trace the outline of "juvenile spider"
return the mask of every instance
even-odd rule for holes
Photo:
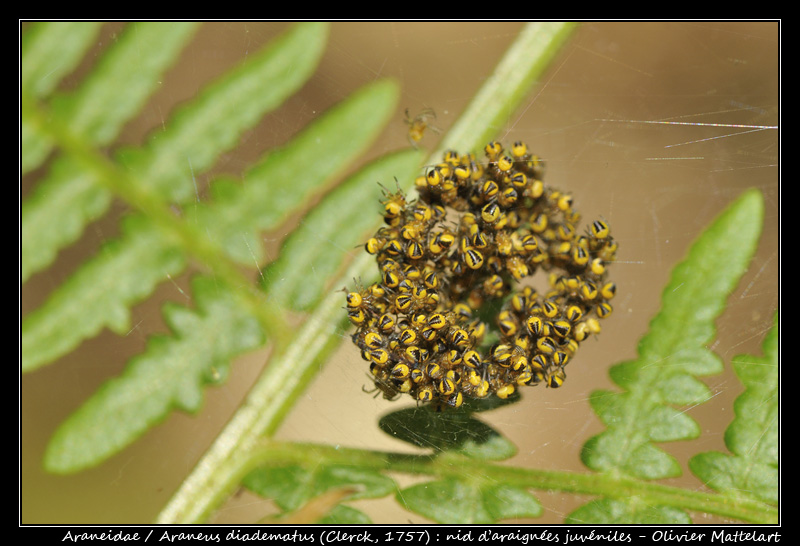
[[[426,108],[413,118],[410,115],[408,107],[405,111],[405,123],[409,126],[408,133],[408,137],[410,144],[416,148],[424,136],[425,132],[429,128],[436,133],[440,133],[440,129],[430,124],[430,121],[436,119],[436,115],[432,108]]]
[[[595,220],[582,235],[577,229],[580,217],[570,193],[543,185],[540,165],[524,143],[517,142],[507,151],[495,140],[484,147],[489,162],[484,170],[471,153],[444,152],[443,161],[430,166],[415,181],[417,195],[407,197],[396,180],[396,192],[383,188],[383,223],[363,247],[375,258],[380,280],[368,286],[345,291],[347,313],[357,332],[350,337],[370,366],[377,395],[392,400],[404,394],[437,410],[460,407],[466,398],[510,397],[522,386],[539,384],[558,389],[566,380],[564,368],[587,338],[601,332],[600,322],[613,312],[610,301],[616,293],[616,284],[608,279],[608,266],[614,262],[617,246],[606,221]],[[419,141],[435,115],[427,109],[414,119],[406,112],[411,144]],[[530,286],[519,286],[539,269],[549,274],[550,289],[540,294]]]

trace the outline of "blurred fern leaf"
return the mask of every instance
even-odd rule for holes
[[[120,239],[107,244],[101,252],[78,269],[42,306],[25,317],[22,324],[22,370],[29,371],[51,362],[106,326],[119,333],[129,327],[129,306],[150,294],[155,284],[182,270],[186,255],[198,254],[207,243],[189,223],[176,223],[174,215],[165,213],[166,207],[159,195],[142,188],[146,183],[144,178],[129,177],[127,168],[112,164],[112,174],[120,174],[115,180],[128,180],[137,186],[132,190],[119,182],[111,187],[125,197],[133,195],[133,204],[150,213],[146,219],[128,221]],[[160,178],[173,194],[181,184],[194,195],[193,173],[209,166],[216,156],[234,143],[234,138],[292,93],[313,70],[321,53],[326,34],[325,26],[300,25],[216,83],[175,116],[177,129],[170,124],[152,138],[147,148],[121,154],[130,160],[131,154],[137,156],[139,168],[150,171],[146,176],[148,184],[159,178],[157,166],[171,156],[181,166]],[[83,224],[73,216],[108,201],[109,193],[95,176],[104,171],[85,167],[85,161],[74,158],[73,165],[58,166],[57,172],[69,171],[65,177],[58,177],[56,185],[73,195],[89,196],[90,206],[77,206],[75,201],[57,199],[62,194],[44,181],[45,189],[36,193],[23,207],[22,248],[50,247],[46,240],[56,231],[52,226]],[[376,128],[366,123],[366,141],[375,134]],[[309,196],[300,193],[291,200],[296,205]],[[236,107],[237,101],[254,102],[256,106]],[[287,69],[285,57],[295,60],[291,70]],[[353,147],[366,145],[356,135]],[[307,190],[323,181],[313,178]],[[377,117],[375,126],[380,126],[386,115]],[[228,109],[247,111],[234,116]],[[271,91],[265,94],[259,86],[267,86]],[[345,154],[339,161],[346,161],[353,156]],[[244,222],[253,222],[252,216],[244,216]],[[177,183],[182,171],[185,176],[182,183]],[[217,102],[228,106],[223,108],[213,106]],[[242,212],[228,209],[227,214]],[[265,229],[256,224],[251,229]],[[289,83],[282,80],[288,74]],[[152,214],[154,209],[162,215]]]
[[[20,51],[20,79],[21,99],[26,100],[43,99],[49,96],[62,79],[77,66],[93,42],[100,28],[100,23],[64,22],[37,22],[31,24],[21,36]],[[41,165],[52,148],[53,141],[43,130],[24,116],[20,117],[20,170],[22,175]]]
[[[150,338],[145,352],[131,360],[122,376],[108,381],[82,406],[61,425],[49,443],[45,458],[45,469],[57,473],[74,472],[98,463],[128,444],[150,427],[164,419],[172,407],[187,411],[198,411],[203,399],[202,389],[205,384],[220,382],[226,378],[230,359],[246,351],[259,347],[264,342],[264,335],[257,320],[242,310],[233,293],[210,277],[198,276],[193,281],[193,293],[196,310],[172,304],[164,307],[165,319],[172,331],[171,335]]]
[[[38,83],[42,81],[58,83],[57,76],[67,74],[64,68],[74,68],[72,52],[83,54],[89,41],[96,36],[99,26],[95,23],[36,23],[23,36],[21,97],[23,102],[21,120],[21,161],[23,174],[39,166],[59,142],[59,136],[53,132],[53,120],[68,128],[67,138],[84,141],[87,146],[105,147],[116,138],[123,125],[137,114],[146,100],[159,85],[165,71],[173,63],[196,29],[196,23],[130,23],[104,54],[91,72],[74,91],[55,95],[48,103],[36,102],[48,98]],[[21,276],[23,281],[52,262],[60,248],[76,240],[87,223],[105,213],[110,203],[111,193],[73,155],[60,155],[21,207]],[[59,63],[54,74],[40,77],[39,72],[54,63]]]
[[[131,360],[123,375],[108,382],[60,427],[49,445],[45,463],[48,470],[55,472],[74,472],[98,463],[131,443],[150,427],[160,422],[172,408],[193,412],[200,408],[203,385],[224,380],[230,359],[261,346],[264,341],[262,326],[232,292],[209,277],[199,276],[193,282],[193,298],[199,307],[195,312],[171,304],[164,307],[165,320],[173,328],[172,336],[152,339],[146,353]],[[297,244],[293,240],[313,241],[292,234],[284,247],[280,257],[268,267],[286,271],[287,278],[271,273],[278,286],[267,286],[265,298],[288,305],[293,301],[288,297],[296,293],[306,304],[309,293],[321,292],[326,281],[337,271],[343,256],[341,247],[319,250],[316,243],[308,243],[286,252]],[[390,155],[370,163],[332,191],[306,217],[298,231],[303,235],[309,228],[313,232],[334,213],[337,218],[353,219],[363,212],[364,203],[358,199],[347,199],[355,189],[373,188],[375,177],[383,179],[392,173],[413,171],[418,168],[419,152],[411,150]],[[305,270],[310,263],[315,264],[316,274],[311,285],[297,283],[294,271]],[[357,220],[340,231],[345,241],[356,241],[364,235]],[[330,244],[323,238],[318,244]]]
[[[171,23],[153,23],[152,32],[128,31],[76,93],[52,104],[37,103],[22,87],[21,125],[31,127],[68,153],[61,161],[56,161],[45,178],[21,206],[21,260],[22,280],[51,263],[60,248],[75,241],[89,222],[103,215],[109,207],[112,195],[122,196],[133,207],[142,207],[148,198],[158,202],[186,200],[195,196],[194,177],[210,167],[220,154],[234,146],[243,132],[250,128],[267,112],[277,107],[304,83],[313,72],[323,50],[327,34],[326,27],[312,24],[299,25],[208,87],[176,113],[142,148],[120,150],[114,155],[120,163],[109,166],[95,147],[107,143],[124,121],[136,113],[166,67],[176,56],[193,26],[175,26]],[[149,70],[143,70],[138,54],[143,51],[148,57]],[[115,95],[126,102],[114,102]],[[161,59],[161,63],[152,63],[153,58]],[[153,45],[159,53],[150,52]],[[23,56],[22,65],[29,63]]]
[[[211,199],[186,206],[182,219],[171,213],[167,199],[180,201],[196,196],[192,177],[211,166],[218,155],[235,144],[240,134],[293,93],[311,74],[321,54],[327,34],[326,25],[300,23],[220,79],[185,106],[143,148],[123,150],[110,162],[93,149],[116,136],[112,121],[101,127],[91,120],[103,116],[94,112],[54,120],[53,141],[63,149],[42,184],[48,191],[34,191],[25,210],[38,221],[23,225],[23,246],[44,245],[56,222],[75,212],[52,198],[76,190],[103,211],[112,194],[121,197],[140,212],[124,217],[120,237],[106,243],[97,255],[84,262],[42,305],[22,319],[22,371],[32,371],[59,358],[106,326],[119,334],[129,330],[131,306],[150,295],[157,284],[182,272],[193,257],[212,273],[196,277],[192,284],[193,309],[167,304],[163,311],[172,334],[151,339],[145,353],[134,358],[121,376],[108,382],[60,427],[48,447],[45,464],[53,472],[70,473],[97,464],[127,445],[164,418],[172,408],[195,412],[201,405],[204,385],[224,380],[230,358],[261,346],[270,334],[285,333],[283,319],[272,307],[279,298],[251,289],[233,266],[236,260],[254,269],[265,260],[258,235],[278,225],[318,195],[366,149],[393,114],[399,94],[396,83],[387,79],[365,86],[328,111],[281,148],[269,152],[246,171],[240,182],[221,176],[211,182]],[[334,213],[353,218],[362,212],[366,201],[350,199],[354,193],[398,173],[410,177],[422,160],[418,151],[408,151],[377,160],[328,195],[302,225],[318,230]],[[310,248],[283,252],[275,266],[297,271],[315,263],[318,294],[345,257],[337,247],[335,256]],[[116,63],[128,57],[115,48],[88,79],[85,94],[101,105],[111,102],[101,99],[114,89],[115,82],[103,83],[116,73]],[[168,24],[128,29],[123,35],[147,39],[148,47],[170,30]],[[67,97],[52,100],[51,113],[82,111],[82,99]],[[341,230],[353,245],[366,234],[363,222],[351,222]],[[26,108],[35,125],[44,108],[31,101]],[[77,210],[78,232],[90,217]],[[119,122],[136,113],[133,107],[116,117]],[[41,212],[48,211],[50,222],[42,222]]]

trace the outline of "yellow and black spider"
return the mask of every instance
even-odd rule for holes
[[[599,320],[610,316],[617,284],[608,279],[608,267],[615,259],[617,245],[605,220],[594,220],[581,236],[576,229],[580,218],[572,194],[543,185],[544,163],[520,140],[507,149],[497,140],[484,146],[485,166],[470,153],[445,152],[441,163],[429,166],[415,182],[418,196],[411,200],[398,186],[394,193],[384,189],[382,201],[384,224],[364,245],[365,250],[375,257],[381,281],[346,293],[346,310],[357,331],[351,337],[369,366],[374,384],[387,400],[406,394],[439,410],[460,407],[465,398],[510,397],[518,388],[542,383],[551,388],[562,387],[566,378],[565,367],[586,339],[601,332]],[[425,111],[413,119],[407,114],[411,143],[420,141],[434,113]],[[542,293],[520,283],[540,270],[547,271],[551,289]],[[492,323],[482,320],[488,304],[494,310]],[[491,339],[492,347],[483,347],[484,339]]]

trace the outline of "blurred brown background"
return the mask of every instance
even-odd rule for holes
[[[687,410],[702,426],[700,439],[664,445],[683,463],[695,452],[724,449],[722,432],[733,417],[732,402],[743,390],[728,366],[733,355],[760,352],[760,345],[780,301],[779,206],[780,26],[775,22],[585,22],[516,115],[497,131],[502,141],[523,140],[547,161],[546,183],[572,191],[584,218],[605,217],[621,247],[611,277],[619,284],[614,314],[603,323],[604,332],[595,342],[586,342],[568,368],[569,377],[562,389],[529,388],[521,403],[481,416],[519,445],[519,454],[511,463],[534,468],[585,471],[577,457],[583,442],[602,428],[586,402],[592,389],[616,387],[608,380],[607,367],[635,356],[635,346],[659,307],[660,294],[672,269],[701,230],[746,188],[755,187],[765,193],[765,226],[755,259],[718,323],[718,338],[712,347],[726,363],[726,373],[704,379],[715,395],[708,403]],[[53,430],[106,380],[119,374],[127,360],[143,349],[148,335],[165,331],[159,307],[163,299],[186,303],[187,276],[160,285],[155,297],[134,308],[131,332],[122,338],[105,332],[54,364],[20,379],[20,519],[22,523],[149,523],[229,418],[264,364],[265,353],[249,355],[234,363],[227,385],[206,390],[206,405],[198,415],[174,414],[131,447],[99,467],[74,476],[49,476],[41,470],[42,453]],[[317,73],[282,109],[270,115],[245,137],[241,146],[222,158],[214,172],[238,173],[264,151],[283,142],[333,104],[368,81],[394,76],[403,87],[398,113],[365,160],[407,145],[403,110],[435,109],[437,125],[445,130],[455,120],[520,29],[522,22],[333,23],[327,52]],[[363,394],[365,365],[350,343],[343,343],[278,433],[279,438],[363,448],[406,450],[405,446],[381,433],[375,425],[379,416],[410,402],[392,403]],[[138,143],[167,120],[172,109],[285,28],[285,23],[253,22],[206,22],[140,115],[126,129],[118,143]],[[36,307],[79,263],[117,233],[117,221],[126,209],[119,203],[108,217],[90,226],[77,246],[64,250],[52,268],[35,276],[21,288],[22,314]],[[271,503],[245,493],[235,496],[213,519],[218,523],[253,523],[273,510]],[[401,510],[393,499],[354,502],[377,523],[425,522],[424,518]],[[588,498],[537,491],[546,513],[534,523],[557,523]],[[121,24],[109,24],[79,70],[64,86],[75,85],[122,28]],[[296,220],[263,238],[272,256]],[[668,483],[702,491],[702,485],[686,470],[684,476]],[[35,181],[35,173],[21,181],[23,197]],[[432,149],[438,137],[430,132],[422,144]]]

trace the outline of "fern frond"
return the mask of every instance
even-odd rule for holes
[[[119,167],[102,165],[118,174],[112,185],[120,194],[139,196],[132,199],[138,207],[151,213],[147,219],[128,222],[128,226],[134,225],[144,233],[127,230],[121,239],[108,244],[98,256],[86,263],[51,295],[42,306],[25,317],[22,324],[23,371],[30,371],[50,362],[77,346],[84,339],[94,335],[106,326],[118,333],[129,328],[129,306],[150,294],[156,283],[180,271],[184,265],[182,253],[207,253],[204,233],[197,236],[188,223],[178,223],[172,215],[159,208],[160,198],[145,188],[145,179],[132,179]],[[138,156],[152,169],[171,154],[188,154],[201,161],[193,168],[202,168],[233,142],[234,137],[256,121],[258,114],[275,107],[305,79],[298,75],[310,72],[316,64],[325,34],[314,25],[301,25],[276,44],[250,59],[230,75],[224,77],[178,114],[177,129],[169,124],[164,133],[153,138],[147,150],[139,150]],[[106,191],[97,193],[92,171],[69,168],[76,176],[62,180],[67,191],[80,187],[75,197],[79,199],[91,195],[100,202],[101,209],[109,195]],[[255,105],[239,108],[247,114],[231,115],[232,123],[225,116],[225,108],[215,108],[214,104],[248,99],[248,95],[268,95],[268,100],[255,100]],[[44,206],[51,213],[50,222],[65,220],[61,212],[68,216],[72,213],[58,205],[48,196]],[[286,69],[284,54],[298,63],[288,83],[262,79],[269,76],[280,78]],[[192,129],[219,134],[208,143],[192,144]],[[260,93],[258,85],[270,85],[281,92]],[[38,235],[57,231],[43,224]],[[23,245],[37,245],[36,240],[23,240]],[[143,246],[132,245],[144,238],[149,241]],[[193,137],[202,140],[207,136],[198,131]],[[165,226],[175,232],[162,234]],[[188,156],[176,160],[183,164]],[[179,168],[171,174],[173,182]],[[165,256],[170,256],[168,268]],[[130,183],[138,184],[131,190]],[[316,47],[306,46],[309,41]]]
[[[54,90],[64,76],[77,67],[84,55],[94,41],[101,26],[101,22],[89,22],[64,21],[60,22],[33,22],[22,32],[20,44],[20,85],[29,96],[39,99],[47,96]]]
[[[106,327],[117,333],[128,331],[130,320],[130,307],[151,293],[156,284],[181,272],[189,255],[219,266],[226,261],[225,251],[250,265],[264,253],[257,236],[261,232],[276,227],[286,216],[308,201],[313,194],[359,155],[377,134],[395,107],[397,96],[396,83],[386,80],[365,87],[329,111],[281,149],[267,154],[266,158],[246,174],[243,183],[235,185],[226,180],[215,186],[215,201],[199,204],[187,211],[187,220],[167,229],[173,229],[174,233],[163,233],[164,229],[153,216],[137,216],[126,222],[122,237],[105,245],[97,255],[86,262],[52,294],[44,304],[26,316],[22,322],[23,371],[30,371],[51,362]],[[340,131],[347,131],[348,139],[334,138]],[[261,306],[261,300],[252,302],[253,307]]]
[[[591,470],[648,480],[679,476],[682,470],[674,458],[654,443],[696,438],[700,431],[694,419],[671,405],[704,402],[709,396],[708,389],[695,377],[721,372],[723,363],[706,347],[714,338],[714,320],[722,312],[727,298],[750,263],[762,227],[763,197],[756,189],[745,193],[718,217],[693,245],[686,259],[674,269],[671,279],[663,293],[661,310],[651,322],[649,331],[639,342],[637,359],[614,366],[610,373],[613,380],[624,392],[594,391],[590,404],[607,427],[605,431],[587,441],[581,453],[582,460]],[[605,512],[615,522],[636,521],[642,508],[635,499],[617,500],[606,502]],[[586,510],[597,511],[600,505],[596,504],[572,514],[575,521],[586,521]]]
[[[279,465],[270,467],[262,467],[249,473],[243,481],[243,485],[258,495],[274,500],[278,507],[285,512],[296,511],[314,499],[326,493],[338,490],[349,490],[349,494],[342,495],[338,501],[343,502],[369,498],[379,498],[391,494],[397,489],[393,480],[377,471],[342,465],[327,465],[309,461],[308,464]],[[351,518],[355,515],[351,514],[347,518]],[[340,517],[345,514],[339,513]]]
[[[73,70],[79,63],[99,32],[101,24],[97,22],[37,22],[29,25],[22,34],[20,45],[20,92],[22,100],[36,100],[46,98],[56,87],[64,76]],[[28,121],[25,117],[21,115],[20,124],[20,174],[27,173],[42,164],[52,147],[52,140],[41,127]]]
[[[176,241],[166,237],[155,222],[147,217],[136,215],[123,220],[121,237],[105,243],[96,256],[85,263],[52,293],[44,304],[24,317],[21,328],[21,371],[29,372],[54,360],[74,349],[81,341],[95,335],[105,326],[120,334],[130,329],[130,306],[150,294],[157,283],[182,271],[186,264],[186,259]]]
[[[506,519],[539,517],[543,511],[539,501],[524,488],[496,483],[490,480],[482,480],[479,467],[473,471],[466,467],[460,476],[422,483],[404,489],[396,494],[396,498],[405,508],[439,523],[457,524],[487,524]]]
[[[50,102],[49,115],[69,127],[69,132],[92,146],[105,147],[117,136],[123,125],[139,112],[143,103],[157,87],[165,71],[174,61],[195,30],[196,23],[154,23],[130,24],[114,44],[107,50],[96,67],[74,92],[58,95]],[[88,222],[101,216],[109,206],[111,195],[102,185],[95,184],[94,177],[76,158],[68,154],[59,156],[21,207],[21,278],[23,282],[34,273],[49,265],[62,247],[76,240]],[[22,109],[21,124],[23,138],[21,142],[23,171],[34,164],[26,157],[49,153],[58,140],[49,121],[41,117],[40,107],[30,103]],[[22,90],[24,100],[38,99],[23,81]],[[94,28],[93,24],[84,24],[73,30],[77,35]],[[22,66],[36,68],[37,59],[25,57]]]
[[[23,101],[22,117],[47,130],[54,143],[66,149],[74,160],[69,167],[58,167],[56,176],[46,182],[22,208],[22,247],[37,249],[30,265],[23,266],[26,276],[50,263],[59,249],[75,240],[88,222],[106,213],[113,194],[123,197],[133,207],[146,210],[148,200],[184,202],[196,195],[195,177],[207,169],[267,112],[278,106],[301,86],[315,69],[326,40],[326,26],[304,24],[297,26],[208,87],[197,97],[178,110],[162,131],[154,134],[142,148],[125,148],[114,155],[119,164],[108,167],[92,148],[96,143],[72,130],[71,119],[49,118],[43,109],[30,101]],[[91,81],[87,97],[112,96],[117,87],[114,80],[102,77]],[[75,150],[88,150],[81,158]],[[121,93],[133,104],[132,96]],[[52,230],[54,224],[65,228]]]
[[[710,487],[735,499],[743,497],[756,499],[777,506],[779,498],[779,433],[778,422],[780,409],[778,381],[779,371],[779,320],[776,312],[773,327],[765,338],[762,348],[765,356],[739,355],[732,360],[733,368],[746,389],[736,400],[734,406],[736,416],[725,432],[725,443],[730,453],[710,452],[699,454],[690,459],[689,466],[693,473]]]
[[[129,362],[123,375],[108,382],[61,426],[49,445],[45,463],[48,470],[60,473],[76,472],[88,466],[96,465],[137,439],[142,433],[165,418],[173,408],[195,413],[199,409],[203,398],[202,387],[222,381],[231,359],[244,352],[256,349],[264,343],[263,330],[257,319],[233,292],[215,279],[200,277],[193,282],[193,298],[197,303],[197,312],[168,304],[164,309],[165,320],[173,328],[172,336],[151,339],[148,351]],[[298,246],[291,237],[275,266],[275,273],[268,275],[277,282],[268,286],[265,299],[288,305],[293,301],[285,298],[295,293],[308,297],[304,290],[321,291],[325,283],[339,266],[343,255],[341,248],[321,249],[309,244]],[[300,230],[317,229],[334,214],[345,219],[357,217],[366,205],[361,199],[352,199],[354,190],[375,186],[375,177],[383,178],[392,173],[416,171],[420,154],[412,150],[391,155],[373,162],[332,191],[306,218]],[[291,272],[306,270],[311,263],[316,269],[314,288],[295,282],[301,277]],[[354,241],[363,234],[356,221],[345,230],[348,240]],[[147,246],[152,249],[159,244],[156,236]],[[136,216],[136,221],[147,222],[145,218]],[[320,238],[319,245],[330,243]],[[290,279],[283,279],[282,269]]]
[[[169,303],[164,309],[165,320],[172,330],[171,335],[151,338],[144,353],[131,360],[122,376],[108,381],[78,410],[59,427],[48,446],[44,462],[46,470],[56,473],[71,473],[96,464],[135,440],[150,427],[164,419],[172,407],[191,412],[198,410],[203,400],[203,388],[206,384],[220,382],[226,377],[230,359],[264,344],[264,336],[258,321],[244,310],[233,292],[212,278],[200,276],[191,283],[195,310]]]
[[[116,157],[125,169],[147,189],[154,189],[167,201],[183,202],[196,197],[195,177],[212,166],[221,154],[235,146],[244,132],[252,127],[267,113],[277,108],[304,84],[315,70],[327,40],[327,25],[318,23],[303,23],[295,26],[229,72],[205,89],[187,105],[178,109],[165,126],[164,130],[154,134],[142,148],[120,150]]]
[[[474,417],[475,413],[518,401],[519,395],[503,399],[467,400],[459,410],[445,413],[436,412],[425,406],[402,409],[387,414],[379,420],[379,428],[391,437],[417,447],[432,450],[432,455],[451,454],[455,453],[474,460],[497,461],[508,459],[517,453],[517,448],[511,441],[489,425]]]
[[[399,88],[396,81],[385,79],[364,86],[325,112],[284,146],[270,151],[257,163],[246,171],[242,183],[235,183],[225,177],[211,184],[211,199],[187,211],[187,223],[208,234],[233,259],[245,265],[263,264],[265,260],[263,244],[257,235],[276,227],[344,172],[367,148],[385,126],[394,112],[399,98]]]

